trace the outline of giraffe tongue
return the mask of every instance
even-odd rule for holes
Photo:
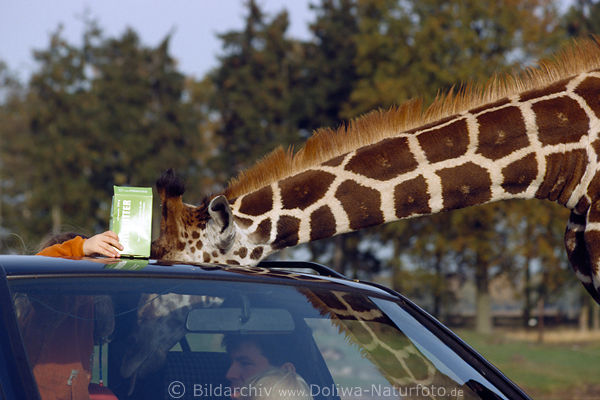
[[[128,396],[131,396],[133,393],[134,392],[137,375],[137,369],[132,375],[130,378],[130,385],[128,393]]]

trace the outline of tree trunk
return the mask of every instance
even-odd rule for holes
[[[56,204],[52,206],[51,210],[52,232],[53,234],[57,234],[61,232],[62,228],[62,212],[60,207]]]
[[[592,329],[595,330],[600,330],[600,307],[597,303],[593,303],[592,306]]]
[[[491,297],[489,293],[489,278],[487,265],[484,265],[478,257],[475,276],[476,282],[475,286],[476,288],[476,317],[475,328],[478,333],[483,333],[488,334],[492,332]]]
[[[433,316],[436,318],[441,320],[441,310],[443,291],[445,286],[443,283],[442,257],[439,251],[436,251],[435,258],[434,262],[435,276],[433,295]]]
[[[332,265],[335,270],[343,274],[345,269],[344,262],[344,253],[345,241],[343,236],[336,236],[334,239],[334,251],[332,259]]]
[[[525,328],[529,328],[529,322],[531,318],[532,301],[531,298],[531,280],[530,261],[529,257],[525,260],[524,273],[524,296],[523,319],[523,323]]]
[[[583,298],[582,306],[580,310],[579,319],[579,330],[583,332],[588,331],[589,329],[589,318],[590,304],[589,297],[586,292]]]
[[[537,303],[537,307],[538,325],[537,324],[538,331],[537,342],[539,343],[543,343],[544,339],[544,303],[545,305],[544,297],[545,296],[541,295],[540,296]]]

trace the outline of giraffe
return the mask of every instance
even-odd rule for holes
[[[374,111],[349,123],[346,128],[318,130],[299,151],[278,149],[230,182],[224,192],[209,196],[197,206],[182,203],[184,186],[170,169],[156,182],[162,209],[160,236],[152,243],[152,257],[170,260],[238,265],[254,265],[269,254],[284,248],[397,220],[446,211],[512,198],[553,200],[572,210],[564,236],[568,257],[576,275],[596,301],[600,303],[600,180],[598,157],[600,150],[600,40],[596,38],[573,43],[549,60],[541,60],[537,66],[516,74],[494,77],[482,85],[472,84],[438,98],[425,110],[418,99],[386,111]]]

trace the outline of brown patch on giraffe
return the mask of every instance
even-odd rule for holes
[[[593,147],[595,154],[596,152],[596,161],[600,161],[600,139],[598,139],[591,143],[592,149]]]
[[[253,221],[252,219],[245,218],[235,216],[237,217],[234,217],[236,224],[242,228],[242,229],[246,229],[252,225]]]
[[[245,258],[247,256],[248,250],[246,247],[241,247],[237,252],[240,258]]]
[[[195,247],[191,247],[190,250],[192,253],[195,253],[196,249]]]
[[[278,218],[276,229],[277,229],[277,234],[275,239],[272,245],[272,247],[276,249],[280,249],[286,247],[293,246],[297,244],[299,240],[299,233],[300,221],[298,218],[284,215]]]
[[[311,213],[310,220],[310,240],[312,241],[333,236],[336,232],[336,223],[335,218],[329,207],[324,205]]]
[[[470,110],[468,111],[472,114],[477,114],[483,111],[490,110],[488,109],[500,107],[509,103],[511,102],[508,98],[504,98],[495,102],[483,105],[484,106],[477,107]]]
[[[250,236],[251,240],[257,243],[266,243],[270,237],[270,235],[272,224],[270,218],[266,218],[260,222],[256,229]]]
[[[415,133],[433,128],[440,125],[455,119],[459,116],[454,114],[453,115],[447,116],[444,117],[438,120],[433,121],[429,123],[413,128],[406,131],[408,133]]]
[[[431,212],[431,210],[428,204],[430,196],[427,190],[428,189],[427,184],[423,176],[419,176],[415,178],[399,184],[394,188],[394,195],[395,213],[398,218],[403,218],[415,214],[427,214]]]
[[[279,184],[281,191],[281,197],[283,209],[291,209],[298,208],[303,210],[323,197],[336,177],[333,174],[321,171],[310,170],[283,180]]]
[[[199,239],[196,243],[195,247],[199,250],[201,250],[203,246],[203,242],[200,240]]]
[[[192,234],[192,238],[194,239],[198,239],[200,236],[200,235],[198,231],[194,231]]]
[[[594,77],[588,77],[578,85],[574,92],[582,97],[598,118],[600,118],[600,78]]]
[[[501,185],[505,191],[512,194],[516,194],[524,192],[535,179],[538,173],[538,166],[535,155],[534,153],[531,153],[521,159],[513,162],[502,169],[503,181]]]
[[[506,156],[517,150],[529,145],[529,141],[523,117],[520,111],[517,107],[507,107],[502,109],[483,114],[477,117],[479,125],[479,140],[477,153],[492,160],[497,160]]]
[[[579,200],[579,201],[575,207],[575,212],[581,214],[585,214],[589,208],[590,207],[590,203],[588,199],[584,196]]]
[[[565,96],[554,99],[540,101],[531,106],[536,115],[536,120],[538,128],[538,135],[540,142],[544,145],[554,145],[558,144],[578,142],[582,136],[588,133],[589,127],[589,119],[583,110],[576,101]]]
[[[543,88],[531,90],[521,94],[520,99],[521,102],[525,102],[534,99],[549,95],[566,91],[566,86],[571,79],[564,79]]]
[[[451,210],[475,205],[485,203],[491,199],[491,179],[486,169],[479,166],[472,162],[468,162],[464,164],[456,167],[443,169],[437,172],[441,179],[443,203],[444,210]]]
[[[240,263],[238,261],[230,259],[229,259],[224,262],[228,265],[240,265]]]
[[[207,252],[203,252],[203,260],[205,263],[209,263],[211,261],[211,257]]]
[[[401,174],[414,170],[418,165],[408,146],[408,139],[404,137],[383,140],[375,144],[367,146],[358,150],[345,167],[346,170],[374,179],[385,181],[396,177]]]
[[[464,118],[441,128],[421,133],[417,137],[421,147],[425,153],[428,160],[432,163],[439,162],[444,160],[456,158],[466,153],[469,140],[467,124]]]
[[[370,226],[382,224],[384,221],[383,214],[381,210],[381,202],[380,193],[376,190],[363,186],[351,180],[345,180],[337,189],[335,196],[341,203],[349,219],[351,229],[356,230]]]
[[[254,260],[258,260],[262,257],[263,251],[263,247],[255,247],[250,254],[250,258]]]
[[[590,198],[592,202],[593,202],[599,198],[600,192],[600,173],[596,173],[590,182],[588,186],[587,194]]]
[[[546,199],[557,202],[563,205],[567,203],[574,189],[580,182],[588,163],[587,155],[585,150],[574,150],[563,154],[563,153],[550,154],[546,156],[546,174],[535,196],[537,198]]]
[[[341,165],[347,153],[333,158],[321,164],[324,166],[336,167],[340,165]]]
[[[179,251],[183,251],[184,250],[186,245],[185,242],[179,241],[177,243],[177,248]]]
[[[262,188],[243,197],[241,203],[239,211],[245,214],[255,216],[262,215],[266,213],[272,209],[273,205],[273,194],[272,190],[270,186],[266,186]]]

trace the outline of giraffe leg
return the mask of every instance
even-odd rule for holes
[[[568,258],[573,269],[577,277],[596,302],[600,303],[600,281],[598,273],[600,262],[600,230],[597,229],[598,225],[589,221],[590,212],[581,216],[573,211],[570,216],[565,235],[565,242]]]

